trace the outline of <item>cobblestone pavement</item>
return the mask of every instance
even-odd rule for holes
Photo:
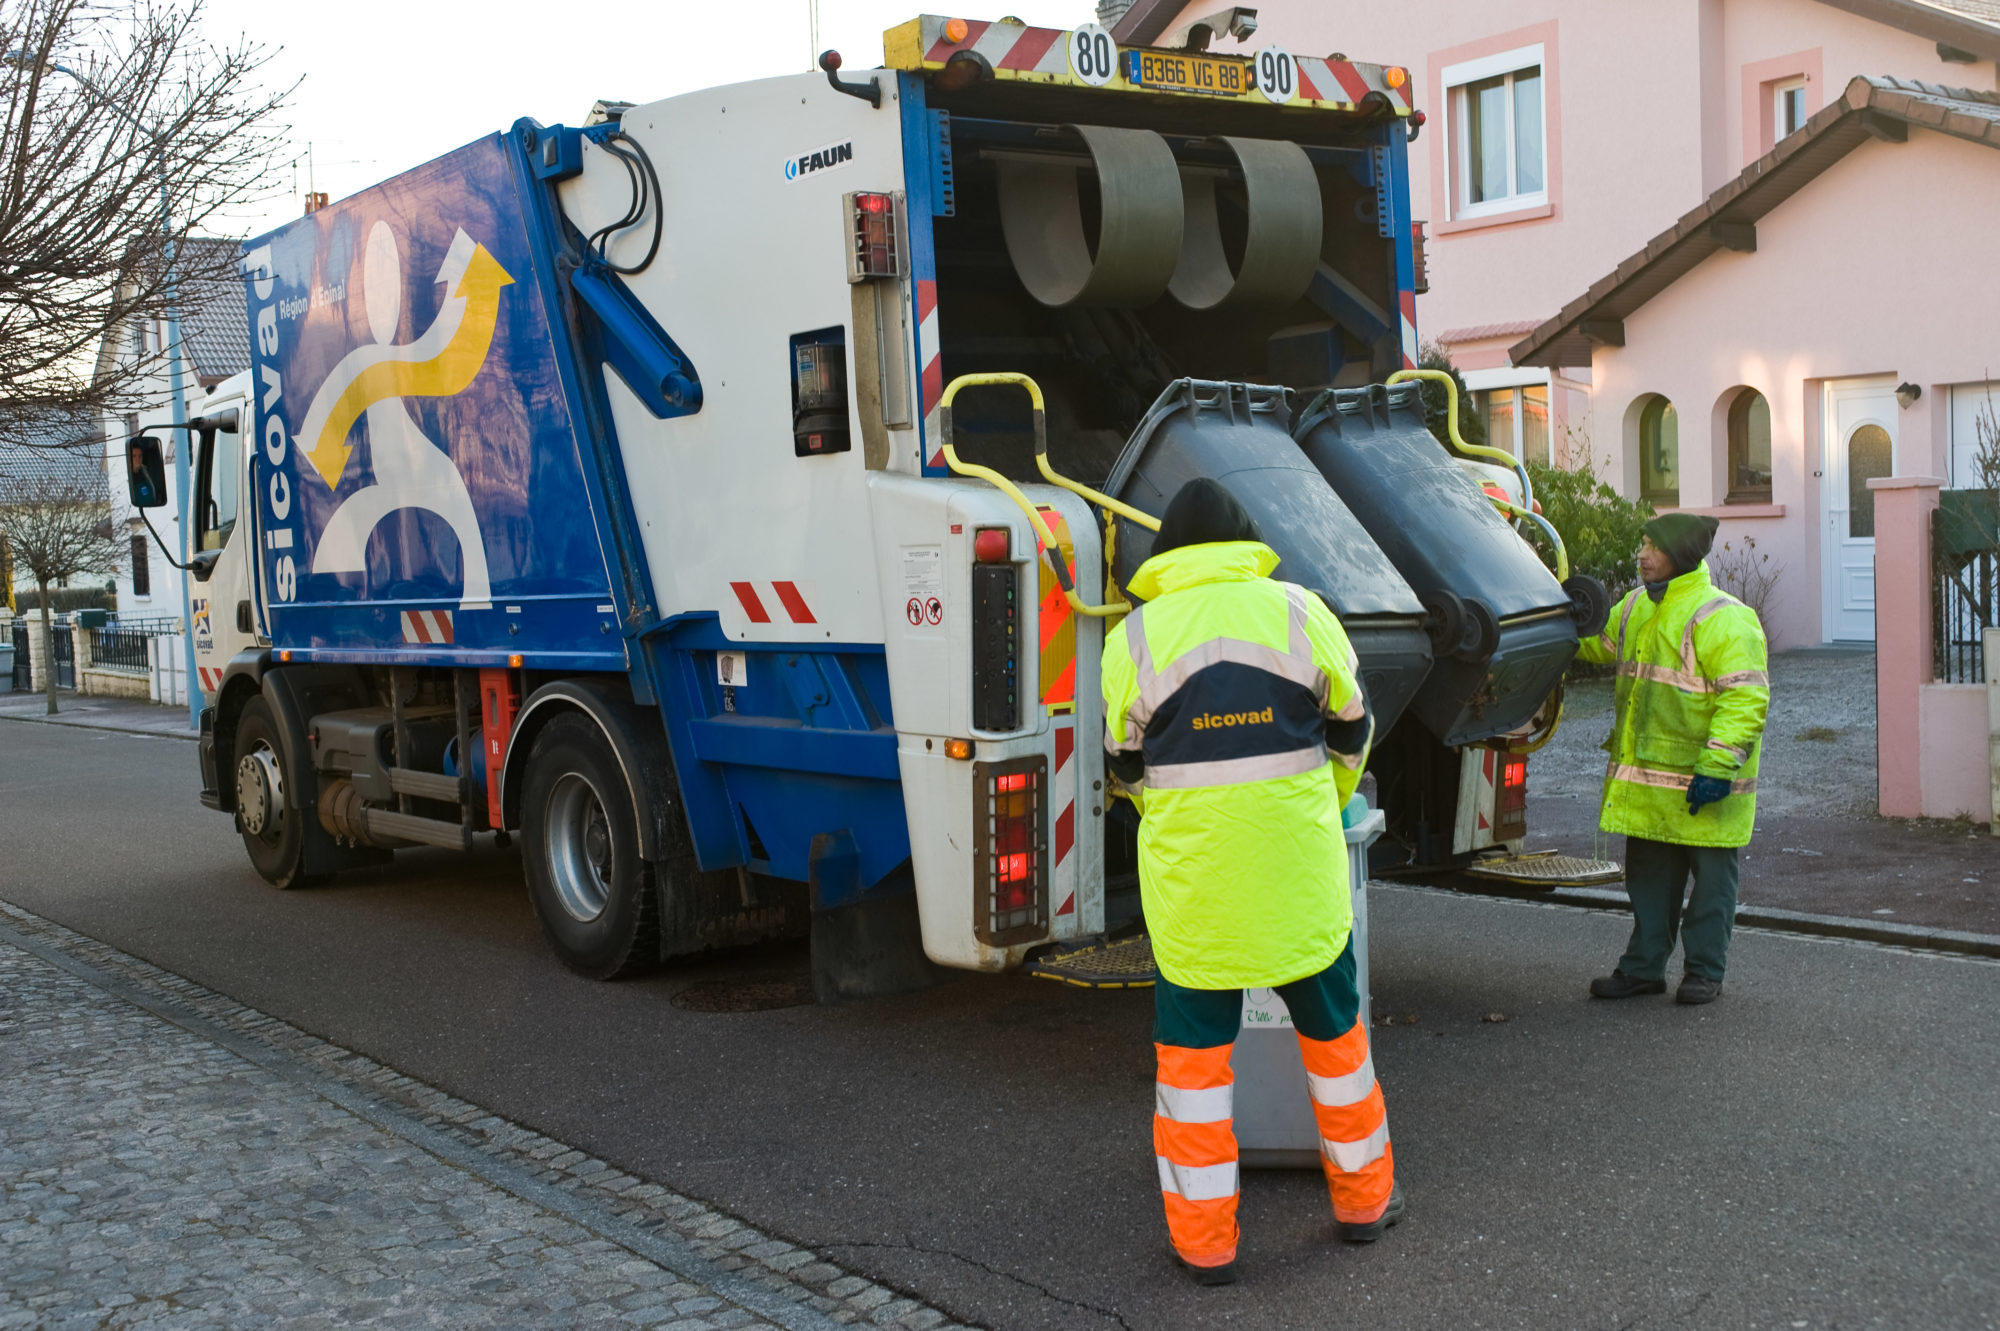
[[[950,1325],[945,1315],[677,1195],[10,905],[0,904],[0,1328],[93,1326],[318,1328],[368,1323],[399,1327],[828,1328],[857,1321],[923,1331]]]

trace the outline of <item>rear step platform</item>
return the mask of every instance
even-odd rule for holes
[[[1094,941],[1083,946],[1051,951],[1029,961],[1022,967],[1025,974],[1086,988],[1111,989],[1153,987],[1160,977],[1148,935],[1139,935],[1111,942]]]
[[[1465,867],[1464,872],[1472,876],[1537,888],[1596,886],[1621,881],[1624,877],[1624,868],[1619,862],[1584,858],[1549,851],[1518,855],[1505,855],[1481,860]]]

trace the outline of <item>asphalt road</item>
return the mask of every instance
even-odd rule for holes
[[[1150,1148],[1149,996],[1094,993],[1020,979],[967,977],[912,998],[719,1015],[677,1009],[669,999],[693,980],[800,974],[798,950],[740,952],[635,984],[597,985],[567,975],[543,948],[511,854],[407,852],[397,865],[284,895],[254,877],[226,820],[197,806],[192,745],[0,721],[1,896],[900,1286],[964,1318],[1003,1328],[1574,1326],[1981,1327],[2000,1322],[2000,965],[1772,934],[1739,934],[1726,999],[1708,1009],[1585,1000],[1581,986],[1615,957],[1624,929],[1611,915],[1389,887],[1373,896],[1375,992],[1376,1048],[1411,1218],[1372,1249],[1341,1248],[1316,1176],[1259,1172],[1245,1179],[1243,1284],[1197,1291],[1168,1261]]]

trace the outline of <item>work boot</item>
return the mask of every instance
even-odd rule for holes
[[[1236,1283],[1238,1279],[1237,1265],[1234,1260],[1218,1265],[1206,1266],[1193,1263],[1176,1253],[1176,1259],[1190,1273],[1196,1284],[1203,1286],[1220,1286]]]
[[[1379,1239],[1387,1229],[1400,1222],[1405,1212],[1405,1199],[1401,1188],[1399,1184],[1392,1186],[1392,1194],[1382,1215],[1372,1222],[1363,1223],[1338,1221],[1339,1236],[1345,1243],[1371,1243]]]
[[[1701,1005],[1715,1001],[1720,995],[1722,980],[1690,974],[1685,975],[1676,992],[1675,1001],[1680,1004]]]
[[[1604,999],[1620,999],[1642,995],[1664,994],[1666,987],[1664,979],[1643,980],[1625,975],[1622,971],[1614,970],[1610,975],[1593,979],[1589,987],[1592,997]]]

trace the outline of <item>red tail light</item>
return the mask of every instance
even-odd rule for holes
[[[975,935],[984,943],[999,947],[1042,938],[1048,929],[1047,841],[1047,759],[1034,756],[1005,762],[975,764]]]
[[[1500,763],[1495,799],[1494,834],[1498,841],[1518,840],[1526,835],[1527,780],[1527,760],[1525,756],[1503,757]]]
[[[853,214],[853,242],[849,275],[851,281],[900,276],[899,241],[896,232],[895,200],[890,193],[858,192],[851,195]]]

